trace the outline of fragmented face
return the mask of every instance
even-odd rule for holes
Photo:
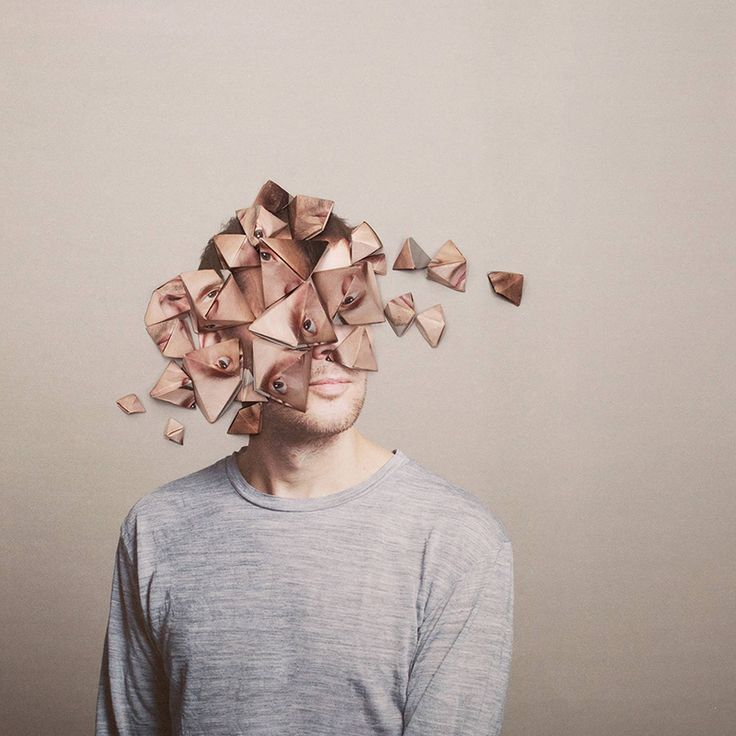
[[[244,232],[219,235],[213,238],[221,268],[182,272],[154,290],[145,317],[146,328],[163,355],[171,359],[151,396],[180,405],[196,405],[210,422],[216,421],[234,400],[250,407],[255,401],[264,402],[263,424],[272,421],[306,434],[329,434],[351,426],[363,406],[366,388],[366,371],[377,370],[369,326],[385,320],[375,272],[386,273],[381,241],[366,222],[353,229],[349,238],[324,232],[334,205],[331,200],[302,196],[292,197],[272,181],[265,183],[252,206],[236,212]],[[195,402],[181,393],[183,384],[194,392]],[[176,393],[168,385],[175,375]],[[255,427],[241,420],[239,426]]]

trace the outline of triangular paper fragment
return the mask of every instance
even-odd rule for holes
[[[233,419],[227,431],[228,434],[245,434],[250,435],[259,433],[261,429],[262,413],[262,404],[258,403],[253,403],[240,409]]]
[[[189,312],[191,307],[184,284],[181,278],[177,276],[158,287],[152,294],[144,318],[144,322],[147,327],[178,316],[182,316]]]
[[[210,305],[205,316],[205,320],[202,324],[201,329],[211,331],[248,323],[252,322],[255,317],[235,278],[231,274],[226,279],[218,294]],[[228,274],[227,270],[222,273]]]
[[[116,400],[117,405],[127,414],[143,413],[147,411],[135,393],[130,393]]]
[[[301,195],[297,195],[289,204],[288,208],[290,225],[293,238],[297,240],[305,240],[313,237],[322,232],[325,227],[334,205],[332,200]]]
[[[312,351],[292,349],[254,335],[253,340],[253,370],[256,390],[272,399],[303,412],[305,411],[310,377]]]
[[[432,347],[436,347],[440,340],[444,331],[446,324],[443,310],[441,304],[437,304],[416,315],[416,325],[422,335]]]
[[[214,244],[222,259],[226,263],[229,268],[238,268],[260,266],[260,259],[257,250],[245,235],[237,234],[218,234],[213,237]]]
[[[174,360],[170,360],[166,368],[156,384],[149,393],[152,398],[186,408],[194,408],[195,398],[191,379]]]
[[[239,338],[232,338],[191,352],[184,356],[183,367],[192,379],[197,405],[209,423],[215,422],[234,398],[240,386],[242,378],[242,361]]]
[[[254,206],[260,205],[264,207],[273,214],[277,214],[289,204],[290,196],[288,192],[270,179],[260,189],[253,203]]]
[[[145,328],[165,358],[181,358],[188,352],[194,349],[194,345],[188,323],[187,318],[173,318]]]
[[[492,271],[487,274],[491,285],[495,293],[506,298],[517,306],[519,306],[522,298],[523,281],[524,277],[523,274],[511,272],[496,272]]]
[[[367,222],[363,222],[351,230],[351,258],[354,263],[380,250],[383,246],[378,236],[372,228]]]
[[[180,445],[183,445],[185,428],[183,424],[172,418],[169,418],[164,429],[164,437],[169,440]]]
[[[390,300],[384,308],[384,312],[389,323],[397,336],[402,336],[414,321],[416,314],[413,296],[411,292],[407,292]]]
[[[337,326],[336,331],[348,330],[346,334],[342,336],[335,349],[329,353],[333,361],[349,368],[371,371],[377,371],[378,369],[369,327],[362,325],[354,327],[344,326]]]
[[[452,240],[447,240],[439,249],[427,266],[427,278],[458,291],[465,291],[467,268],[467,261]]]
[[[288,224],[260,205],[256,205],[236,212],[249,244],[256,247],[260,239],[275,237],[289,237]]]
[[[403,241],[400,251],[393,265],[393,270],[420,270],[426,268],[431,259],[428,255],[411,236]]]

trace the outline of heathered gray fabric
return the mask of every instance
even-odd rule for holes
[[[244,480],[233,454],[147,494],[134,505],[121,525],[97,701],[96,734],[137,734],[288,736],[486,736],[500,733],[512,653],[513,581],[512,547],[504,524],[473,494],[432,473],[397,449],[390,460],[367,480],[335,494],[309,499],[292,499],[263,494]]]

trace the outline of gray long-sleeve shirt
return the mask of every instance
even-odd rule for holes
[[[137,501],[121,524],[97,700],[96,735],[267,736],[489,736],[500,733],[512,653],[513,581],[512,547],[505,526],[476,496],[436,475],[397,449],[389,461],[365,481],[334,494],[305,499],[279,497],[257,491],[240,473],[234,453],[198,471],[164,485]]]

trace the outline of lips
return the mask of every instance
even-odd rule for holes
[[[340,378],[325,378],[317,381],[310,382],[309,386],[310,385],[333,385],[338,384],[349,383],[350,381],[346,379]]]

